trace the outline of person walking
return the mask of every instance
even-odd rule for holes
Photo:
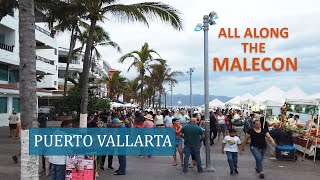
[[[48,117],[46,117],[43,113],[39,113],[38,115],[38,119],[37,119],[39,123],[39,128],[47,128],[47,125]],[[45,172],[46,168],[45,166],[46,162],[46,159],[44,155],[40,158],[42,158],[42,168]]]
[[[222,147],[222,154],[226,153],[229,166],[230,170],[230,175],[237,174],[239,174],[238,169],[237,163],[238,161],[238,154],[239,150],[241,147],[241,143],[240,139],[237,135],[237,133],[235,129],[231,129],[230,131],[229,129],[229,135],[224,137]]]
[[[160,109],[159,111],[158,109],[157,114],[155,117],[155,121],[153,122],[155,122],[155,126],[158,127],[163,127],[164,125],[164,119],[163,114],[162,116]]]
[[[60,156],[47,156],[49,157],[49,161],[51,164],[50,176],[50,180],[63,180],[65,179],[66,169],[66,156],[62,156],[64,155]],[[61,124],[61,128],[72,128],[72,122],[67,120],[64,120]]]
[[[17,112],[13,111],[11,115],[8,117],[9,123],[10,134],[9,137],[15,137],[16,127],[17,129],[17,124],[19,120],[19,115],[18,117]]]
[[[126,173],[126,155],[118,155],[119,166],[118,171],[117,169],[114,173],[114,175],[125,175]],[[113,123],[115,128],[126,128],[124,123],[122,122],[124,121],[118,120],[120,119],[116,117],[116,118],[113,119]]]
[[[181,166],[183,166],[183,157],[182,146],[183,142],[181,136],[181,132],[182,126],[180,124],[179,120],[177,118],[173,118],[172,123],[173,123],[172,128],[176,129],[175,130],[176,138],[175,150],[177,150],[178,150],[179,156],[180,156]],[[172,166],[177,166],[177,162],[176,151],[175,152],[175,154],[173,156],[173,161],[174,159]]]
[[[257,173],[261,173],[260,174],[259,176],[262,180],[265,176],[263,172],[263,160],[266,150],[267,147],[266,138],[275,146],[276,145],[273,139],[270,135],[266,130],[261,128],[261,125],[260,120],[255,120],[253,123],[253,128],[248,130],[247,134],[246,135],[242,146],[241,149],[243,151],[245,150],[245,146],[249,139],[251,139],[250,145],[250,149],[254,157],[256,162],[256,166],[255,169]]]
[[[213,111],[211,111],[210,114],[210,145],[212,146],[214,143],[214,141],[217,136],[217,127],[218,123],[216,119]]]
[[[186,125],[181,129],[181,133],[183,134],[184,140],[184,147],[183,152],[185,156],[184,157],[183,172],[186,173],[188,172],[188,162],[191,154],[194,154],[197,164],[197,169],[199,173],[202,173],[203,171],[200,155],[200,148],[201,144],[200,143],[201,139],[204,139],[204,133],[201,127],[197,126],[197,122],[196,118],[191,118],[190,121],[190,123]]]
[[[226,118],[221,111],[220,109],[218,112],[217,120],[218,122],[218,142],[220,139],[221,133],[223,134],[223,138],[225,137],[227,128],[225,118],[226,120]]]

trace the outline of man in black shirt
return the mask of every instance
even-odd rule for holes
[[[210,114],[210,145],[213,145],[214,144],[214,140],[217,136],[217,127],[218,123],[216,119],[213,111],[211,111]]]

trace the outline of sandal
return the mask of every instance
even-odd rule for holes
[[[177,166],[177,163],[173,164],[171,165],[173,166]]]

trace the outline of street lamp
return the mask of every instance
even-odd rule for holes
[[[181,101],[178,101],[179,107],[180,110]]]
[[[195,31],[199,31],[203,30],[204,32],[204,89],[205,109],[205,125],[206,145],[206,166],[205,170],[208,171],[213,172],[216,171],[212,168],[210,160],[210,145],[209,147],[210,141],[210,128],[209,107],[209,79],[208,70],[209,72],[208,65],[208,35],[209,25],[214,25],[216,24],[215,19],[219,18],[218,17],[217,13],[214,11],[208,15],[204,15],[203,18],[203,24],[199,23],[195,28]]]
[[[195,68],[190,68],[188,72],[187,70],[187,74],[191,75],[190,76],[190,109],[191,117],[193,115],[192,102],[192,73],[193,73]]]

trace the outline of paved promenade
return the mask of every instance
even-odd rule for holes
[[[217,142],[215,145],[211,146],[211,161],[215,171],[214,173],[210,172],[199,174],[195,168],[190,168],[188,173],[182,173],[182,166],[171,166],[172,161],[172,157],[154,157],[150,159],[142,159],[135,157],[127,157],[127,175],[123,176],[114,176],[112,171],[108,170],[104,171],[100,171],[100,177],[97,179],[108,179],[131,180],[135,180],[139,179],[144,180],[163,180],[161,179],[176,180],[194,179],[201,180],[227,180],[231,179],[240,180],[250,180],[259,179],[254,169],[255,163],[253,157],[247,148],[243,155],[239,156],[238,164],[239,168],[239,174],[231,176],[229,174],[229,170],[225,155],[220,153],[221,146],[221,142]],[[318,180],[320,175],[320,160],[317,160],[316,163],[309,159],[301,162],[301,154],[297,162],[285,161],[278,161],[270,158],[268,153],[265,158],[265,179],[280,180],[297,180],[301,179],[310,180]],[[11,157],[20,147],[19,141],[8,138],[8,127],[0,127],[0,179],[15,180],[20,178],[20,164],[13,163]],[[49,122],[48,126],[52,127],[57,126],[58,122]],[[203,165],[205,165],[205,158],[204,149],[202,149],[202,155]],[[114,157],[114,168],[118,167],[117,157]],[[43,174],[40,178],[42,180],[50,179]]]

